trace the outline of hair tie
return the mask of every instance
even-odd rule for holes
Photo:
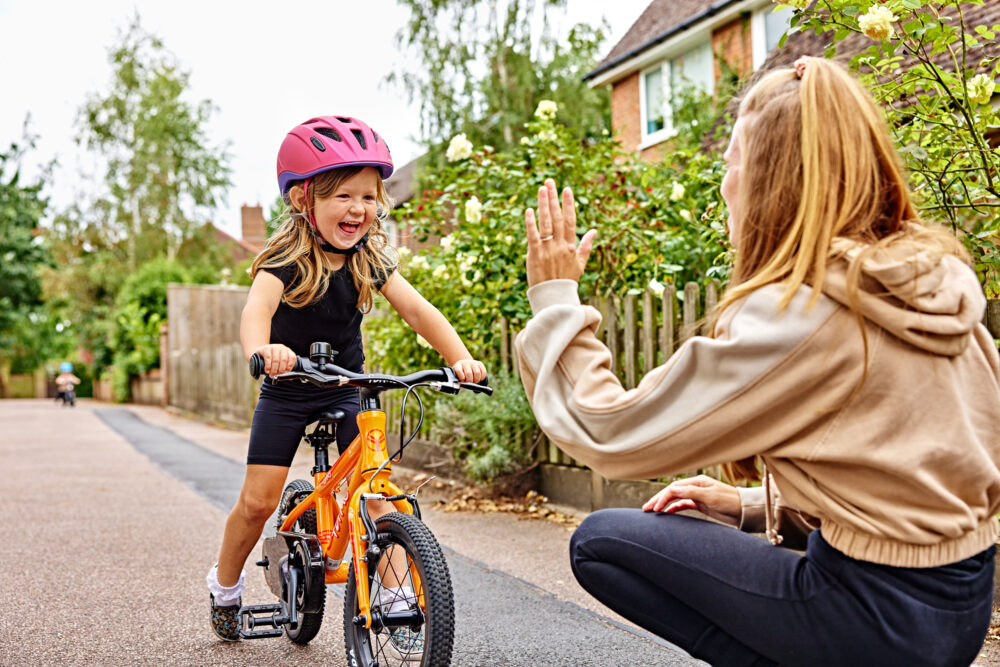
[[[798,58],[793,64],[796,74],[797,78],[801,79],[805,72],[806,66],[811,56],[803,55]]]

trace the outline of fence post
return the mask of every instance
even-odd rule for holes
[[[625,385],[628,390],[636,386],[637,347],[636,333],[637,335],[636,294],[628,293],[624,298],[624,328],[623,335],[624,339],[625,369]]]
[[[620,365],[619,360],[619,341],[617,319],[617,305],[614,296],[609,295],[603,300],[606,305],[605,318],[607,323],[606,336],[606,342],[611,354],[611,371],[616,375],[618,374]]]
[[[508,323],[506,318],[501,317],[499,321],[500,329],[500,365],[503,370],[507,370],[508,366],[510,350],[508,332]]]
[[[662,295],[662,325],[660,333],[660,347],[664,355],[664,363],[672,354],[674,349],[675,337],[675,287],[667,284]]]
[[[693,282],[687,282],[684,288],[683,321],[681,332],[681,342],[685,341],[697,333],[698,307],[700,299],[700,290],[698,284]]]
[[[519,332],[509,327],[509,348],[511,351],[511,372],[514,378],[519,378],[519,365],[514,342]]]
[[[1000,338],[1000,299],[992,299],[987,302],[987,307],[984,322],[994,338]]]
[[[642,308],[643,312],[642,319],[642,336],[643,374],[649,373],[656,365],[654,342],[655,340],[655,317],[653,309],[653,302],[652,293],[647,290],[643,293]]]

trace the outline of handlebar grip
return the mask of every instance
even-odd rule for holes
[[[258,353],[254,353],[249,360],[249,370],[253,378],[258,379],[264,374],[265,363],[263,358]]]

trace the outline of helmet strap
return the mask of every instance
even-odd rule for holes
[[[369,234],[366,233],[355,245],[348,249],[344,249],[338,248],[328,242],[317,234],[321,241],[320,246],[323,251],[334,253],[336,254],[351,255],[355,254],[361,250],[367,243],[369,239]]]

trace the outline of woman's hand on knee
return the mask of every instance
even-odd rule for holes
[[[707,476],[699,475],[694,477],[676,480],[655,495],[642,506],[642,510],[669,513],[674,513],[684,510],[696,510],[714,519],[733,526],[738,526],[742,512],[741,500],[736,488]]]

